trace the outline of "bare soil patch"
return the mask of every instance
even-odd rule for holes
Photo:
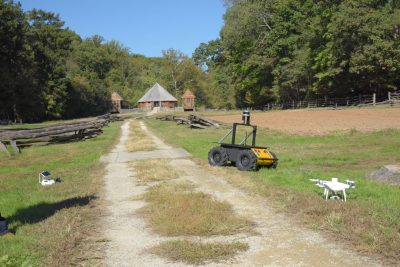
[[[353,130],[357,130],[363,132],[368,132],[385,129],[400,129],[400,108],[370,108],[366,109],[325,110],[296,110],[271,112],[251,113],[251,120],[252,124],[271,129],[285,132],[293,134],[316,135],[320,135],[332,132],[340,132]],[[241,122],[241,114],[236,115],[212,116],[211,119],[226,123]]]

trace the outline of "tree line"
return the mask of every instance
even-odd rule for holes
[[[195,93],[197,106],[228,109],[251,107],[258,108],[270,103],[296,101],[327,97],[349,97],[375,93],[379,96],[400,88],[400,0],[225,0],[226,11],[220,37],[198,46],[191,58],[174,49],[166,49],[161,57],[150,58],[133,53],[117,41],[107,41],[97,35],[84,39],[67,27],[57,14],[35,9],[25,12],[20,5],[12,0],[0,0],[0,120],[29,122],[53,119],[82,117],[101,114],[110,110],[110,96],[113,91],[117,92],[134,107],[137,101],[155,82],[159,82],[179,100],[185,90],[190,89]]]
[[[400,86],[400,0],[338,0],[334,1],[322,0],[225,0],[227,10],[224,16],[224,25],[220,33],[220,38],[199,45],[192,58],[209,75],[211,88],[214,92],[213,105],[219,107],[261,107],[267,103],[299,101],[320,97],[348,97],[369,94],[386,95],[388,91],[398,90]]]
[[[105,41],[102,37],[97,35],[84,39],[74,32],[66,27],[58,15],[38,9],[24,12],[20,4],[10,0],[0,0],[0,120],[31,122],[53,119],[82,117],[101,114],[110,110],[110,96],[113,91],[117,92],[134,107],[137,101],[156,81],[168,89],[179,99],[185,89],[191,89],[198,97],[198,103],[203,106],[207,101],[206,97],[207,77],[194,63],[192,59],[174,49],[165,50],[161,58],[148,58],[132,53],[125,47],[117,41]]]

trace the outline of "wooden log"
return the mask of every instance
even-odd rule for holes
[[[16,133],[22,133],[26,134],[33,133],[40,133],[44,131],[50,131],[68,128],[69,127],[77,127],[85,125],[100,124],[106,125],[107,121],[103,119],[98,119],[100,120],[94,120],[83,122],[77,122],[65,124],[57,124],[41,127],[29,129],[15,130],[11,130],[0,132],[0,137],[6,135],[13,135]]]
[[[19,139],[33,139],[46,136],[63,134],[66,133],[71,132],[75,132],[81,130],[97,128],[101,128],[103,125],[100,123],[90,123],[88,124],[80,125],[76,126],[72,125],[73,126],[67,126],[63,128],[49,129],[44,129],[43,128],[41,132],[27,132],[23,131],[11,132],[0,133],[0,141],[14,140]]]
[[[187,118],[178,116],[174,116],[173,119],[175,121],[189,121]]]
[[[0,143],[0,151],[5,151],[10,157],[11,155],[8,150],[6,146],[6,145],[1,142]]]
[[[10,145],[11,145],[13,149],[15,154],[21,153],[20,152],[20,151],[16,143],[16,140],[12,140],[10,141]]]
[[[219,124],[215,122],[205,118],[194,115],[189,115],[188,118],[191,122],[191,123],[200,124],[204,126],[208,126],[219,127]]]
[[[219,127],[219,124],[213,121],[203,117],[198,117],[198,119],[201,124],[208,125],[216,127]]]
[[[18,148],[19,147],[24,147],[32,145],[39,143],[50,143],[63,142],[73,140],[85,139],[93,137],[98,135],[103,132],[102,131],[101,129],[93,129],[89,130],[86,130],[83,135],[79,135],[71,132],[63,134],[51,136],[47,136],[33,139],[25,139],[17,141]]]
[[[3,142],[8,141],[16,154],[20,152],[20,150],[17,144],[17,140],[24,140],[28,139],[29,141],[23,143],[19,142],[20,145],[25,146],[33,142],[52,142],[67,141],[73,139],[83,139],[90,138],[99,134],[102,133],[102,128],[110,122],[118,118],[115,116],[110,116],[109,114],[93,118],[88,118],[71,121],[48,125],[31,129],[3,129],[0,132],[0,150],[6,150],[8,154],[10,154]]]
[[[197,128],[202,129],[206,129],[209,127],[199,124],[195,123],[191,123],[189,124],[190,128]]]
[[[179,118],[177,121],[176,119],[177,123],[178,124],[190,124],[190,121],[188,119],[181,117],[183,118]]]
[[[85,125],[98,124],[102,124],[104,125],[108,122],[104,120],[94,120],[92,121],[82,122],[67,124],[56,124],[48,126],[41,127],[28,129],[24,129],[12,130],[4,131],[9,133],[12,132],[16,132],[33,133],[40,132],[48,130],[54,130],[61,129],[69,127],[80,126]],[[4,132],[1,132],[0,134],[4,134]]]

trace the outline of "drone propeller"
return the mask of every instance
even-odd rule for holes
[[[351,188],[355,188],[356,186],[356,185],[355,181],[350,180],[346,180],[346,185],[347,183],[350,187]]]

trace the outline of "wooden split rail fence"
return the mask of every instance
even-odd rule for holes
[[[391,106],[400,104],[400,91],[396,92],[388,92],[387,95],[379,95],[379,96],[375,93],[371,95],[363,95],[341,98],[327,98],[313,99],[301,101],[293,101],[278,103],[270,103],[261,107],[257,107],[258,109],[267,110],[293,109],[314,108],[335,108],[355,106],[360,107],[366,106],[387,105]]]
[[[74,120],[29,129],[4,129],[0,130],[0,150],[3,150],[10,154],[6,144],[8,144],[13,148],[13,152],[16,154],[20,152],[19,146],[26,146],[34,143],[43,142],[57,142],[78,139],[84,139],[96,136],[102,132],[102,128],[112,121],[118,120],[117,116],[108,114],[96,117]]]

